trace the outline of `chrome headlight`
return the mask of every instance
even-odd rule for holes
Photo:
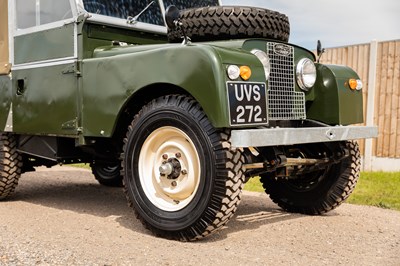
[[[299,86],[302,90],[307,91],[311,88],[312,88],[315,83],[317,75],[315,65],[313,61],[307,58],[302,58],[299,62],[296,68],[297,82]]]
[[[254,49],[250,52],[253,54],[259,59],[262,64],[264,68],[264,72],[266,77],[266,80],[268,80],[270,75],[270,61],[268,55],[263,51],[258,49]]]

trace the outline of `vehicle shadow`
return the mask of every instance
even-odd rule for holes
[[[22,201],[47,207],[92,215],[99,217],[115,217],[115,221],[121,226],[140,234],[151,235],[141,224],[139,220],[135,218],[133,210],[127,206],[126,198],[121,188],[106,187],[97,183],[90,171],[74,170],[63,171],[61,167],[60,170],[39,171],[22,175],[19,186],[11,201]],[[260,193],[244,192],[243,198],[235,216],[227,225],[216,233],[204,239],[202,242],[217,241],[227,238],[230,233],[256,229],[262,226],[277,223],[284,221],[303,217],[303,215],[284,212],[265,195]]]
[[[230,234],[245,231],[250,231],[255,230],[261,227],[283,222],[287,220],[291,220],[299,218],[304,215],[289,213],[285,212],[272,202],[267,195],[260,193],[252,193],[244,191],[242,196],[242,200],[234,216],[229,223],[215,233],[200,241],[205,243],[212,242],[217,242],[222,240],[228,238]]]
[[[100,185],[95,179],[91,172],[87,170],[76,169],[68,167],[66,171],[61,167],[56,167],[57,171],[52,169],[26,173],[22,175],[15,193],[9,201],[21,201],[55,209],[71,211],[80,214],[86,214],[101,217],[113,217],[113,219],[122,221],[126,225],[130,225],[129,229],[144,234],[149,234],[148,232],[135,217],[133,210],[128,205],[124,194],[122,188],[118,187],[108,187]]]
[[[15,201],[24,201],[49,207],[59,209],[68,210],[80,213],[87,213],[98,216],[123,215],[130,210],[126,205],[126,200],[121,188],[107,187],[98,184],[90,172],[78,170],[76,171],[51,171],[47,172],[43,171],[24,174],[22,175],[15,194],[11,199]]]

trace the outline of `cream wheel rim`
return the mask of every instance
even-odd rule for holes
[[[198,189],[200,181],[200,161],[196,147],[186,133],[179,129],[174,127],[167,126],[159,128],[151,133],[144,142],[140,151],[138,168],[140,183],[145,194],[148,199],[153,205],[162,210],[171,212],[180,210],[186,207],[193,199]]]

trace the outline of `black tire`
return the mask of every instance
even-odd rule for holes
[[[135,211],[138,217],[145,226],[157,236],[184,241],[199,239],[207,235],[226,224],[235,212],[241,199],[241,193],[244,183],[243,163],[244,158],[238,149],[231,149],[229,138],[229,131],[216,130],[211,124],[198,104],[191,97],[171,95],[159,98],[146,105],[135,117],[129,127],[124,143],[122,159],[124,190],[129,204]],[[163,163],[173,166],[171,173],[161,175],[158,170]]]
[[[121,168],[120,164],[109,164],[97,162],[95,162],[91,164],[91,166],[92,172],[95,177],[96,180],[102,185],[112,187],[122,187],[123,185],[121,173]]]
[[[206,41],[251,38],[266,38],[286,42],[288,41],[290,32],[290,24],[287,16],[278,12],[262,8],[231,6],[216,6],[212,7],[205,7],[182,10],[180,14],[183,29],[188,37],[193,41]],[[173,29],[168,29],[168,38],[170,42],[182,42],[182,30],[175,28]]]
[[[15,137],[11,135],[5,134],[0,134],[0,201],[8,198],[12,195],[16,188],[21,174],[22,163],[22,159],[21,155],[17,151],[17,143]]]
[[[270,175],[262,175],[260,179],[266,192],[274,202],[286,211],[313,215],[325,213],[337,207],[347,199],[354,189],[359,177],[360,167],[360,152],[357,142],[350,141],[343,144],[350,155],[339,162],[328,167],[324,170],[318,170],[314,172],[306,174],[299,179],[278,179]],[[315,154],[323,152],[314,147]]]

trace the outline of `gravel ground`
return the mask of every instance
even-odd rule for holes
[[[282,212],[265,194],[245,192],[236,216],[226,227],[202,241],[185,243],[157,238],[144,229],[128,207],[121,189],[104,187],[97,184],[90,171],[66,167],[56,167],[51,169],[42,169],[22,176],[15,196],[9,201],[0,203],[0,265],[200,265],[367,265],[400,265],[400,212],[370,207],[345,204],[324,216],[307,216]]]

